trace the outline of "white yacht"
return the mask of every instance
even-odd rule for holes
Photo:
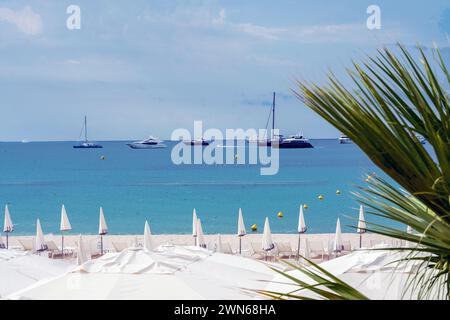
[[[343,134],[341,134],[341,136],[339,138],[339,143],[342,144],[348,144],[352,143],[351,139],[347,136]]]
[[[162,148],[166,148],[166,145],[162,143],[162,141],[154,137],[150,136],[149,138],[141,141],[132,142],[127,144],[130,148],[135,149],[149,149]]]

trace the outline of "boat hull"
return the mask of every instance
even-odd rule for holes
[[[132,149],[142,149],[140,150],[149,149],[159,149],[166,148],[167,146],[163,144],[148,145],[136,144],[126,144]]]
[[[73,146],[74,149],[99,149],[104,147],[100,145],[93,145],[89,146],[77,145],[78,146]]]
[[[284,142],[282,141],[277,144],[275,143],[271,146],[273,147],[281,149],[301,149],[314,148],[312,144],[306,141],[298,142],[299,141],[289,142]]]

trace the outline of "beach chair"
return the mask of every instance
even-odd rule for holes
[[[350,241],[343,241],[343,251],[342,249],[341,254],[347,254],[352,252],[352,248],[351,243]]]
[[[126,242],[119,242],[113,241],[111,242],[113,247],[116,252],[120,252],[130,247],[130,245]]]
[[[370,246],[371,248],[381,246],[386,246],[386,245],[385,241],[381,240],[370,240]]]
[[[50,258],[55,258],[55,256],[63,256],[61,249],[57,246],[55,242],[53,240],[51,241],[46,241],[47,248],[48,252]]]
[[[320,258],[323,261],[326,256],[328,259],[328,255],[324,248],[322,241],[310,241],[307,239],[308,248],[309,252],[308,253],[309,259],[316,259]]]
[[[252,251],[252,255],[250,256],[257,256],[257,259],[265,259],[267,256],[267,252],[260,247],[262,246],[258,243],[254,243],[252,242],[250,243]]]
[[[30,239],[18,239],[18,241],[22,247],[24,251],[29,251],[34,252],[34,241]]]
[[[275,244],[277,251],[278,257],[283,258],[290,258],[296,256],[296,253],[293,252],[291,245],[289,242],[276,242]]]
[[[233,254],[233,253],[230,243],[226,242],[224,243],[222,243],[222,253],[227,254]]]

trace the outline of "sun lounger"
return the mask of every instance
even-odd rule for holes
[[[296,253],[294,253],[291,246],[289,242],[276,242],[275,245],[277,250],[278,256],[278,257],[282,258],[282,257],[286,258],[290,258],[296,255]]]
[[[51,258],[53,258],[56,256],[61,256],[62,258],[62,253],[60,248],[58,247],[54,241],[46,241],[47,249]]]
[[[233,254],[233,251],[231,246],[230,243],[227,242],[222,244],[222,253],[229,254]]]
[[[319,258],[323,261],[326,256],[328,259],[328,255],[324,248],[323,243],[320,241],[310,241],[306,238],[308,254],[306,255],[311,259],[315,259]]]
[[[30,239],[18,239],[18,240],[24,251],[29,251],[34,252],[34,241]]]
[[[258,243],[255,243],[251,242],[252,256],[257,256],[259,260],[260,259],[265,259],[267,256],[267,252],[260,247],[262,246]]]

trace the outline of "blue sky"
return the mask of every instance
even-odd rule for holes
[[[279,93],[277,123],[283,133],[303,132],[310,137],[333,137],[339,134],[294,98],[290,93],[295,77],[322,82],[328,69],[332,69],[339,75],[352,58],[357,59],[383,45],[400,41],[411,46],[419,42],[428,46],[435,42],[441,47],[450,45],[446,34],[450,32],[450,3],[444,0],[422,1],[324,1],[320,0],[310,1],[236,1],[143,1],[74,0],[68,1],[0,1],[0,115],[3,121],[0,127],[0,141],[15,140],[77,140],[85,113],[89,116],[91,138],[95,140],[143,138],[151,134],[167,138],[175,127],[192,128],[193,120],[204,120],[205,127],[226,128],[259,128],[265,126],[272,91]],[[366,9],[370,4],[380,5],[382,17],[382,30],[369,31],[365,27],[367,17]],[[66,9],[71,3],[81,7],[81,30],[67,30],[66,25]]]

